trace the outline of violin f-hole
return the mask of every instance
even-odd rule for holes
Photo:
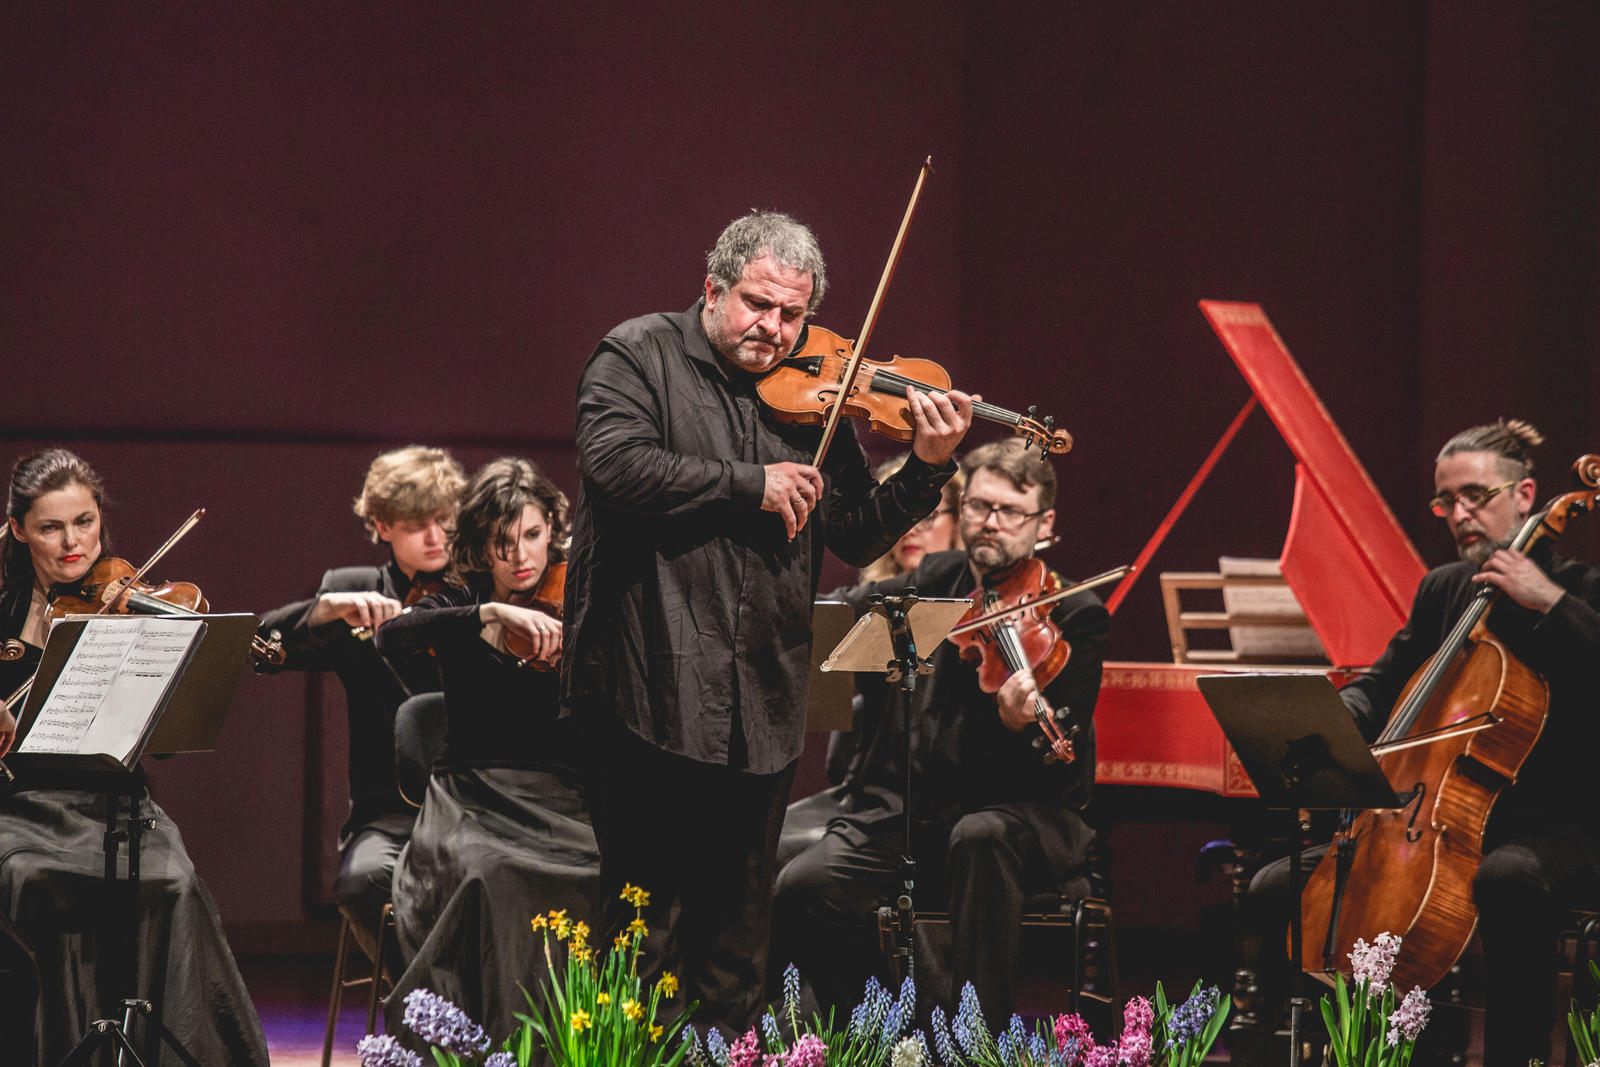
[[[1412,811],[1407,823],[1405,839],[1408,843],[1415,843],[1421,839],[1421,833],[1415,829],[1415,824],[1422,808],[1422,803],[1426,795],[1427,787],[1425,782],[1420,781],[1415,784],[1414,788],[1402,795],[1406,807],[1412,807]]]

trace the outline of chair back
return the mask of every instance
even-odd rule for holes
[[[445,698],[443,693],[433,692],[413,696],[404,701],[397,710],[395,722],[395,752],[397,781],[402,796],[410,804],[419,808],[426,793],[434,762],[443,751],[446,725]]]

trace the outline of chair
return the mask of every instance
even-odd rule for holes
[[[441,692],[416,695],[403,702],[395,714],[396,777],[403,799],[419,809],[427,790],[432,764],[443,746],[445,726],[444,696]],[[351,944],[362,947],[355,937],[351,916],[341,907],[341,918],[321,1067],[330,1067],[341,1000],[346,989],[370,985],[366,1033],[375,1032],[378,1006],[385,988],[391,989],[399,967],[392,904],[386,903],[382,910],[376,947],[370,959],[372,974],[354,978],[346,977]]]
[[[1081,873],[1065,881],[1060,887],[1030,896],[1024,904],[1021,920],[1023,928],[1071,929],[1073,938],[1073,967],[1067,1012],[1081,1014],[1085,999],[1103,1006],[1114,1028],[1120,1030],[1117,958],[1113,914],[1104,857],[1095,844]],[[947,925],[951,922],[948,911],[918,910],[915,917],[919,924]],[[886,918],[880,910],[880,935]]]

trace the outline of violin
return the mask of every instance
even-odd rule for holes
[[[564,589],[567,567],[566,561],[549,564],[525,606],[547,613],[559,620],[563,617],[564,599]],[[506,628],[502,635],[507,650],[521,661],[522,665],[541,671],[553,671],[558,669],[558,663],[533,658],[535,650],[530,640],[522,632]]]
[[[403,599],[401,614],[406,614],[425,597],[441,592],[447,585],[437,574],[415,580]],[[371,641],[376,628],[368,626],[351,627],[351,635],[359,641]]]
[[[969,595],[975,602],[949,636],[964,660],[977,666],[980,690],[996,694],[1008,678],[1024,669],[1031,669],[1040,691],[1054,681],[1071,657],[1071,646],[1049,614],[1055,598],[1038,606],[1039,600],[1062,590],[1057,576],[1040,561],[1030,556],[1016,565],[999,582],[982,584]],[[1075,758],[1072,743],[1060,727],[1048,702],[1039,691],[1033,700],[1034,717],[1044,733],[1040,740],[1048,747],[1044,762],[1071,763]],[[1009,609],[1011,613],[975,628],[963,629],[963,624]]]
[[[149,583],[137,580],[138,569],[123,559],[103,556],[82,579],[50,599],[46,617],[60,620],[70,615],[117,614],[170,615],[194,615],[208,613],[209,604],[199,587],[189,582]],[[284,653],[280,643],[257,636],[252,641],[251,658],[274,666],[283,662]]]
[[[757,380],[757,394],[780,421],[811,425],[825,424],[833,407],[843,398],[842,416],[866,419],[871,430],[902,442],[911,442],[915,429],[906,393],[908,386],[926,394],[950,390],[951,377],[941,365],[931,360],[895,357],[886,362],[861,359],[847,388],[843,381],[852,359],[854,342],[820,326],[809,325],[801,348]],[[1054,427],[1053,417],[1037,418],[1035,405],[1024,415],[983,401],[973,403],[973,415],[1006,426],[1046,453],[1061,454],[1071,450],[1072,435]]]

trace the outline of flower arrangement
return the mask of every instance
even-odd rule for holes
[[[1568,1025],[1573,1041],[1573,1047],[1581,1063],[1592,1066],[1600,1061],[1600,1002],[1594,1011],[1583,1011],[1574,1000],[1568,1015]],[[1596,987],[1600,987],[1600,968],[1592,959],[1589,963],[1589,970]]]
[[[517,1013],[521,1025],[491,1054],[491,1037],[460,1008],[429,990],[417,989],[405,996],[404,1026],[429,1045],[437,1067],[526,1067],[535,1061],[535,1038],[556,1067],[678,1067],[689,1049],[671,1046],[676,1033],[686,1027],[692,1004],[668,1022],[657,1022],[665,1002],[676,996],[678,981],[669,971],[647,989],[636,968],[648,930],[642,916],[649,892],[628,884],[620,896],[635,908],[634,919],[616,938],[603,960],[597,960],[586,923],[571,920],[564,909],[533,918],[532,927],[544,934],[544,952],[550,975],[541,1007],[525,989],[530,1014]],[[356,1047],[362,1067],[424,1067],[424,1057],[404,1047],[396,1037],[367,1035]],[[566,944],[566,964],[559,971],[553,959],[551,940]]]
[[[729,1046],[716,1030],[708,1034],[703,1046],[692,1030],[684,1035],[683,1046],[693,1067],[925,1067],[930,1063],[922,1034],[906,1034],[915,1017],[915,989],[909,977],[895,997],[875,978],[869,979],[862,999],[842,1029],[835,1026],[832,1012],[826,1021],[815,1016],[807,1023],[798,1018],[800,974],[792,963],[784,970],[782,1023],[770,1008],[760,1019],[759,1031],[753,1027]]]
[[[1006,1030],[991,1038],[971,983],[963,986],[956,1018],[947,1025],[942,1009],[933,1011],[933,1038],[944,1067],[1190,1067],[1202,1063],[1221,1031],[1232,1003],[1216,989],[1196,983],[1188,999],[1176,1007],[1169,1005],[1162,987],[1158,982],[1155,1002],[1137,996],[1124,1005],[1123,1034],[1110,1044],[1097,1044],[1087,1023],[1077,1014],[1056,1016],[1052,1022],[1040,1021],[1030,1035],[1021,1017],[1013,1014]]]
[[[1370,944],[1359,938],[1349,956],[1356,986],[1353,995],[1342,973],[1336,976],[1334,993],[1321,998],[1321,1012],[1330,1040],[1330,1049],[1339,1067],[1407,1067],[1417,1038],[1426,1025],[1431,1007],[1422,988],[1414,987],[1397,1005],[1395,990],[1388,982],[1402,939],[1384,931]]]

